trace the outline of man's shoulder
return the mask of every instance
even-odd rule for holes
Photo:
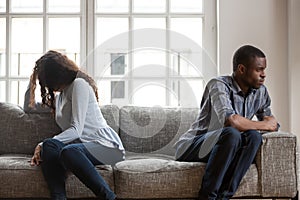
[[[216,86],[221,85],[219,86],[223,85],[227,87],[232,87],[233,81],[233,80],[232,76],[226,75],[228,76],[220,76],[213,78],[209,81],[207,85],[208,85],[208,87]]]

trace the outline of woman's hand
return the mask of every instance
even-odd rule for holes
[[[38,166],[42,160],[41,159],[40,152],[41,154],[41,148],[42,148],[40,144],[38,144],[35,149],[33,157],[31,158],[30,165],[33,166]]]

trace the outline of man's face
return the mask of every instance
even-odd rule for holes
[[[244,78],[244,82],[251,88],[258,89],[262,84],[263,86],[266,76],[265,72],[266,66],[266,58],[256,57],[255,57],[249,65],[249,66],[246,67],[246,72]]]

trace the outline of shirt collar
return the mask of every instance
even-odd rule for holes
[[[241,89],[237,82],[235,80],[233,76],[233,74],[231,75],[232,83],[236,93],[242,96],[243,96],[245,95],[243,91]],[[258,89],[251,88],[250,89],[247,95],[245,96],[248,96],[250,94],[255,94],[257,90]]]

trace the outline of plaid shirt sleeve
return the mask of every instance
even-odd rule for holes
[[[208,84],[209,94],[212,107],[212,108],[218,119],[221,124],[224,125],[225,120],[230,116],[236,113],[233,107],[233,103],[230,96],[231,94],[231,90],[226,83],[216,79],[212,79]]]

